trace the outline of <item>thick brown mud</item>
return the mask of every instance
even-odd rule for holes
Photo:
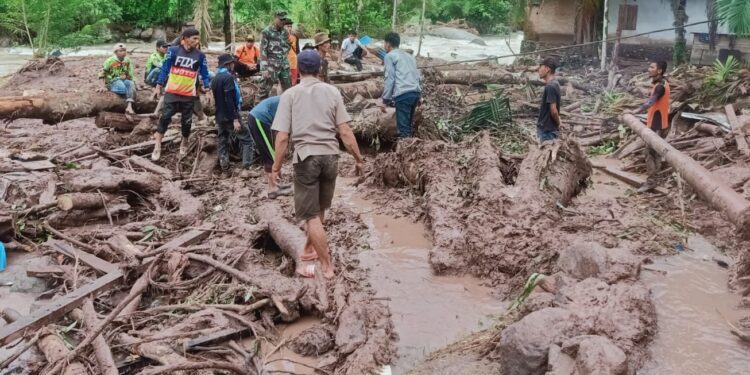
[[[338,182],[338,197],[360,213],[370,233],[370,250],[359,254],[359,262],[368,271],[368,278],[378,298],[383,298],[390,309],[395,331],[398,336],[396,344],[397,356],[391,368],[393,374],[403,374],[414,367],[433,351],[454,342],[464,336],[493,324],[495,316],[505,310],[507,304],[492,296],[490,288],[482,285],[478,279],[468,276],[436,276],[429,263],[429,252],[432,247],[432,242],[423,224],[408,217],[398,217],[375,212],[376,206],[357,191],[352,178],[340,178]]]

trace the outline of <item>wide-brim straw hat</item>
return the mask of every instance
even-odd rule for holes
[[[327,42],[330,42],[331,40],[326,33],[322,32],[314,35],[313,40],[314,38],[314,46],[317,47]]]

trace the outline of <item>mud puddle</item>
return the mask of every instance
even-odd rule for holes
[[[340,177],[337,182],[337,200],[345,202],[361,214],[370,231],[370,243],[372,250],[361,253],[359,257],[362,266],[369,270],[369,279],[378,296],[385,299],[391,310],[395,330],[399,337],[397,344],[398,358],[391,366],[394,375],[402,374],[414,367],[431,352],[455,341],[468,334],[489,326],[496,315],[503,312],[507,305],[491,296],[491,290],[481,285],[478,279],[466,277],[434,276],[428,261],[428,254],[432,244],[424,225],[405,218],[396,218],[375,213],[373,204],[358,194],[353,185],[354,179]]]
[[[656,258],[648,268],[665,271],[666,275],[651,271],[643,271],[642,279],[651,289],[656,305],[658,317],[658,331],[651,346],[652,360],[638,373],[644,375],[685,375],[724,374],[732,375],[747,374],[750,369],[750,347],[732,335],[724,318],[736,325],[739,320],[750,314],[750,310],[738,308],[740,300],[739,296],[730,292],[727,286],[728,272],[717,264],[716,259],[725,259],[704,237],[694,236],[689,239],[686,250],[675,256]]]

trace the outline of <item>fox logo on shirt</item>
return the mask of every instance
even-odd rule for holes
[[[175,65],[179,67],[187,68],[189,69],[196,70],[198,69],[197,64],[198,64],[198,60],[185,56],[178,56],[175,58],[174,65]]]

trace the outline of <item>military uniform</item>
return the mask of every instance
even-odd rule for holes
[[[260,68],[262,79],[256,99],[256,104],[269,96],[271,90],[277,82],[281,82],[282,90],[286,90],[291,86],[290,69],[288,54],[291,47],[287,30],[283,27],[277,29],[274,25],[270,25],[262,31],[262,37],[260,49],[261,57]]]

